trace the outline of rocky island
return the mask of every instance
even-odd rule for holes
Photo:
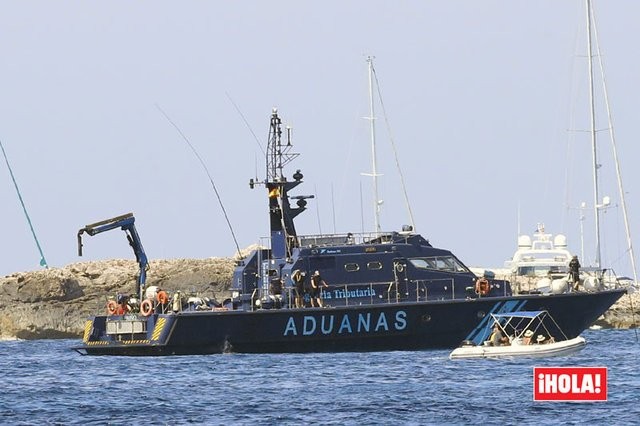
[[[37,271],[15,273],[0,279],[0,339],[79,338],[83,332],[85,321],[88,317],[105,311],[108,297],[119,293],[135,294],[135,283],[139,265],[133,260],[106,260],[71,264],[62,268],[53,268]],[[147,277],[147,285],[155,285],[172,292],[180,290],[183,294],[204,296],[221,301],[230,296],[230,291],[234,262],[233,258],[209,258],[205,259],[179,259],[151,261]],[[640,292],[632,292],[622,298],[598,320],[596,324],[608,328],[637,328],[640,318],[636,311],[640,305]]]
[[[92,315],[105,312],[108,297],[117,293],[136,294],[136,278],[140,268],[135,260],[106,260],[71,264],[62,268],[51,268],[39,271],[15,273],[0,279],[0,339],[76,338],[81,336],[86,319]],[[150,261],[147,276],[147,285],[155,285],[172,292],[178,290],[185,294],[195,294],[221,300],[230,297],[230,287],[234,264],[233,258],[209,258],[205,259],[179,259]]]

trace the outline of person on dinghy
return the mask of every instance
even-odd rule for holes
[[[509,338],[502,333],[500,326],[496,323],[493,328],[493,330],[489,338],[488,343],[491,346],[500,346],[509,344]]]

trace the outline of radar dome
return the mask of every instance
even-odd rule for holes
[[[532,244],[531,239],[528,235],[522,235],[518,237],[518,247],[521,248],[530,248]]]
[[[567,240],[566,236],[562,234],[559,234],[555,236],[554,241],[554,246],[560,248],[566,248],[567,246]]]

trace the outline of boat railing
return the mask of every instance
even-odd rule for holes
[[[416,289],[416,300],[417,302],[429,300],[429,284],[433,285],[437,285],[444,290],[451,292],[451,299],[455,299],[455,280],[452,278],[444,278],[440,279],[418,280],[414,280],[411,282],[415,283]],[[444,292],[439,292],[440,295],[444,295]],[[445,285],[449,282],[450,286]]]
[[[374,305],[374,298],[385,297],[380,294],[375,291],[383,287],[387,303],[398,303],[410,300],[418,302],[429,300],[429,285],[436,285],[440,288],[446,289],[451,292],[451,298],[455,298],[455,281],[451,278],[443,278],[441,279],[419,280],[412,280],[408,281],[406,286],[400,283],[394,281],[390,282],[374,282],[368,283],[367,287],[370,303]],[[344,284],[329,286],[332,288],[342,290],[344,297],[344,303],[347,307],[350,303],[350,299],[354,298],[350,296],[352,288],[356,288],[362,291],[362,284]],[[415,298],[409,299],[409,288],[415,286]],[[358,297],[356,304],[362,304],[362,297]],[[438,292],[439,298],[444,299],[442,292]]]
[[[397,234],[390,232],[366,232],[364,233],[350,233],[330,234],[304,235],[298,236],[298,242],[301,247],[317,247],[337,245],[377,244],[386,243],[390,243],[397,240]]]

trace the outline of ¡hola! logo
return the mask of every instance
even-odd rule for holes
[[[607,401],[607,367],[534,367],[533,382],[533,397],[534,401]]]

